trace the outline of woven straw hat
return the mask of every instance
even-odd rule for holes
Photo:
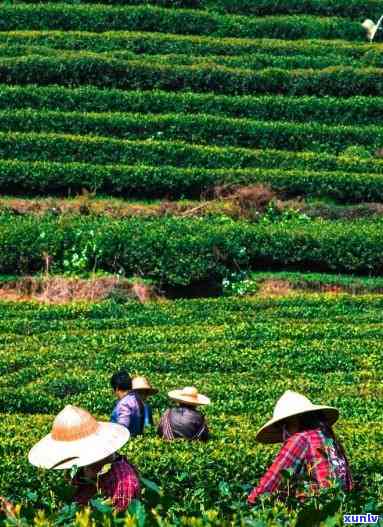
[[[158,393],[158,389],[152,387],[148,380],[143,376],[137,376],[132,379],[132,386],[133,390],[139,390],[144,391],[149,394],[154,394]]]
[[[259,442],[268,443],[283,442],[281,425],[279,426],[280,422],[285,419],[293,416],[297,416],[302,414],[317,411],[322,411],[327,421],[330,426],[335,423],[339,416],[339,411],[335,408],[327,406],[315,405],[306,397],[294,391],[287,390],[280,398],[277,402],[274,409],[272,419],[267,422],[263,427],[258,430],[256,438]]]
[[[177,401],[184,402],[188,404],[197,406],[198,405],[206,405],[210,404],[210,399],[202,394],[199,394],[197,388],[193,387],[184,387],[186,388],[171,391],[167,393],[170,398]]]
[[[119,449],[129,440],[130,434],[126,428],[118,424],[97,421],[90,413],[83,409],[68,404],[56,417],[53,424],[51,433],[44,437],[30,450],[28,458],[30,463],[39,467],[51,469],[66,469],[76,466],[80,467],[89,465],[106,458]]]

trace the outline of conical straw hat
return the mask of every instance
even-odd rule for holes
[[[132,379],[132,386],[133,390],[141,390],[146,392],[150,394],[154,394],[158,393],[158,389],[152,387],[148,380],[143,376],[137,376]]]
[[[39,467],[51,469],[66,469],[76,466],[80,467],[89,465],[106,458],[119,449],[129,440],[130,434],[128,429],[118,424],[97,421],[90,413],[83,409],[68,404],[56,417],[53,424],[51,433],[44,437],[30,450],[28,458],[31,464]]]
[[[282,432],[280,422],[290,417],[306,413],[317,411],[322,411],[327,422],[330,426],[335,423],[339,416],[339,411],[335,408],[327,406],[315,405],[306,397],[294,391],[287,390],[276,403],[273,413],[273,417],[261,428],[257,432],[256,438],[259,442],[266,443],[273,443],[283,441]]]
[[[210,399],[202,394],[199,394],[197,388],[193,387],[184,387],[186,388],[171,391],[167,393],[170,398],[177,401],[184,402],[190,405],[206,405],[210,404]]]

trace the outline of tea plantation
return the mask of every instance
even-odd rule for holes
[[[74,277],[114,275],[143,280],[164,292],[171,290],[179,297],[215,283],[231,297],[163,300],[142,304],[117,297],[100,303],[57,305],[0,301],[0,494],[15,503],[16,509],[0,516],[0,525],[34,526],[220,527],[343,526],[343,514],[372,513],[383,515],[383,374],[383,303],[381,277],[383,270],[383,46],[380,32],[370,44],[361,23],[368,17],[377,22],[383,6],[378,0],[119,0],[58,2],[5,0],[0,6],[0,282],[28,275]],[[193,383],[214,402],[206,411],[213,438],[208,444],[164,443],[157,438],[154,429],[123,449],[143,477],[143,502],[131,508],[125,519],[115,517],[107,504],[96,502],[93,511],[77,512],[71,504],[67,485],[60,473],[39,471],[27,463],[28,449],[50,429],[53,417],[67,403],[82,405],[101,418],[109,419],[113,401],[108,378],[120,367],[148,376],[161,393],[153,399],[156,420],[168,404],[166,391]],[[288,388],[304,393],[315,402],[339,407],[342,416],[335,428],[349,455],[356,488],[350,495],[328,492],[304,503],[274,501],[268,497],[250,511],[245,497],[274,457],[277,448],[255,443],[255,430],[269,418],[276,400]],[[288,293],[285,297],[256,293],[252,272],[261,270],[268,281],[282,280],[302,286],[301,271],[319,272],[307,280],[332,287],[337,294]],[[334,273],[359,276],[336,279]],[[263,194],[269,196],[265,206],[259,202]]]
[[[340,525],[339,512],[371,510],[382,512],[382,429],[383,391],[381,341],[383,334],[382,297],[305,295],[284,299],[234,299],[188,300],[146,305],[105,303],[97,305],[62,307],[37,307],[33,305],[2,305],[0,326],[1,336],[0,366],[2,372],[0,397],[2,428],[0,485],[2,493],[14,499],[50,508],[58,507],[66,494],[61,474],[39,471],[27,464],[26,453],[37,437],[49,430],[53,415],[69,402],[85,406],[99,416],[108,418],[113,400],[109,385],[109,374],[123,365],[134,371],[147,373],[154,384],[161,388],[160,395],[152,399],[156,415],[167,406],[166,389],[193,382],[214,401],[206,412],[212,432],[212,441],[206,444],[166,443],[155,437],[155,430],[143,438],[129,442],[124,450],[146,478],[157,483],[163,489],[158,514],[167,518],[171,525],[178,525],[182,516],[201,516],[203,511],[217,510],[218,523],[205,519],[201,525],[221,525],[235,513],[238,519],[232,524],[255,525],[294,525],[305,518],[330,518],[328,525]],[[270,413],[274,402],[285,388],[301,390],[316,401],[325,401],[341,408],[342,417],[336,428],[349,454],[358,489],[344,501],[324,500],[322,511],[312,510],[313,504],[286,510],[267,503],[250,514],[245,503],[246,491],[260,476],[275,452],[275,447],[257,445],[254,440],[256,429]],[[150,508],[156,503],[146,489],[144,503]],[[216,518],[211,511],[207,517]]]

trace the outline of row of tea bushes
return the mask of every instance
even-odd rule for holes
[[[66,163],[81,162],[104,165],[113,164],[155,166],[159,165],[189,168],[228,168],[235,170],[246,168],[283,169],[298,169],[306,171],[339,171],[381,175],[383,163],[381,158],[360,157],[353,151],[346,151],[338,156],[324,153],[310,152],[293,152],[270,149],[261,150],[241,148],[195,145],[179,141],[153,140],[131,140],[111,139],[104,137],[39,133],[0,132],[0,154],[3,159],[12,159],[20,161],[58,161]]]
[[[200,144],[254,148],[286,149],[291,151],[320,150],[332,153],[343,152],[347,147],[357,145],[375,149],[383,144],[383,132],[382,127],[374,125],[368,127],[345,125],[330,126],[318,123],[292,123],[230,118],[205,114],[194,114],[190,115],[177,113],[148,115],[136,113],[88,113],[22,109],[24,110],[0,110],[0,130],[13,132],[48,133],[66,133],[69,127],[72,134],[82,136],[101,136],[133,140],[137,138],[144,139],[161,139]]]
[[[382,272],[381,254],[383,249],[382,221],[331,222],[294,219],[252,224],[241,221],[236,222],[227,218],[196,219],[170,218],[113,220],[105,218],[64,218],[27,216],[17,217],[4,213],[0,217],[0,274],[34,273],[46,269],[48,257],[51,271],[84,271],[99,270],[122,273],[130,276],[138,274],[164,284],[185,286],[196,282],[218,280],[239,268],[250,269],[272,265],[293,266],[299,269],[313,268],[341,272],[378,274]]]
[[[171,91],[187,90],[228,94],[260,94],[264,93],[288,95],[330,95],[339,96],[372,95],[380,96],[383,89],[383,77],[381,68],[368,68],[336,67],[319,70],[286,70],[275,68],[265,69],[256,71],[226,68],[222,66],[212,66],[208,63],[194,66],[175,66],[156,64],[132,60],[113,59],[105,56],[83,52],[76,54],[62,54],[58,57],[30,56],[6,58],[0,58],[0,79],[10,84],[60,84],[66,86],[75,86],[87,84],[108,88],[121,88],[143,90],[161,89]]]
[[[308,14],[324,16],[344,16],[348,18],[358,18],[366,15],[366,11],[372,16],[379,16],[381,6],[379,0],[368,0],[363,2],[360,0],[353,0],[349,1],[345,0],[306,0],[295,3],[292,3],[288,0],[279,0],[271,4],[268,0],[257,1],[256,3],[249,0],[238,0],[234,3],[227,0],[104,0],[104,4],[145,5],[150,4],[163,7],[178,8],[189,8],[209,10],[214,12],[244,14],[244,15],[261,16],[283,14]],[[44,2],[55,3],[62,2],[62,0],[23,0],[17,0],[18,3],[37,3]],[[86,0],[86,3],[100,3],[95,0]],[[65,0],[70,4],[74,3],[73,0]]]
[[[321,69],[333,66],[352,66],[358,68],[365,66],[365,63],[354,59],[346,59],[336,56],[320,56],[308,57],[305,55],[297,55],[286,57],[264,53],[258,53],[254,55],[224,56],[218,55],[200,56],[185,54],[168,54],[156,55],[152,54],[138,55],[130,51],[121,50],[110,52],[96,54],[101,58],[110,58],[126,60],[138,60],[149,64],[174,65],[205,65],[207,61],[211,65],[225,66],[229,68],[257,70],[267,68],[306,69],[310,68]],[[40,46],[6,45],[0,45],[0,58],[9,57],[18,57],[34,55],[41,56],[59,57],[63,54],[62,50],[54,48]],[[77,57],[77,53],[71,50],[66,52],[67,56]]]
[[[211,193],[214,186],[227,185],[244,185],[264,184],[285,196],[308,196],[331,197],[340,202],[353,203],[383,201],[383,177],[379,174],[345,172],[288,170],[259,168],[247,169],[225,169],[179,168],[169,166],[121,165],[97,165],[85,163],[63,163],[42,161],[30,162],[15,160],[0,160],[0,192],[11,194],[37,194],[41,195],[79,193],[84,189],[94,192],[105,193],[116,196],[152,198],[178,198],[183,197],[198,198],[204,193]]]
[[[223,37],[298,39],[311,38],[361,40],[365,39],[365,32],[358,20],[354,22],[344,18],[334,17],[292,16],[250,17],[230,15],[223,15],[200,11],[187,11],[146,6],[138,6],[120,7],[100,5],[89,6],[85,5],[49,4],[23,4],[10,5],[4,3],[0,8],[0,31],[6,31],[27,29],[40,30],[62,30],[93,31],[97,32],[117,30],[152,31],[156,32],[204,35]]]
[[[22,45],[27,46],[42,46],[57,49],[65,50],[101,52],[129,51],[137,54],[174,54],[201,55],[205,56],[214,55],[230,56],[235,55],[253,55],[261,52],[273,56],[289,57],[299,55],[311,58],[315,56],[329,56],[334,59],[338,57],[346,60],[362,60],[367,64],[371,61],[374,65],[381,58],[380,45],[375,43],[322,40],[284,40],[272,38],[236,38],[178,34],[167,33],[130,31],[106,31],[101,33],[85,31],[35,30],[16,30],[0,32],[0,44],[6,46]]]
[[[310,120],[319,123],[328,124],[379,125],[383,118],[383,97],[372,97],[356,96],[348,98],[304,96],[299,97],[266,95],[262,96],[234,96],[191,93],[178,93],[155,90],[142,92],[111,89],[105,90],[90,86],[71,88],[59,86],[14,86],[0,85],[0,108],[13,110],[27,108],[38,110],[53,110],[87,112],[120,112],[122,108],[125,112],[140,113],[184,113],[189,114],[200,113],[202,108],[206,114],[240,118],[249,118],[261,120],[306,122]]]

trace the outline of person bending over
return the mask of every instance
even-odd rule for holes
[[[292,391],[287,390],[278,401],[274,409],[273,418],[257,432],[256,440],[263,443],[272,443],[283,442],[283,446],[271,466],[255,488],[250,493],[248,497],[248,505],[254,505],[259,497],[265,493],[281,493],[282,479],[282,471],[290,469],[292,476],[292,483],[295,495],[301,499],[307,494],[297,488],[298,480],[303,480],[309,493],[315,493],[321,488],[330,487],[334,482],[338,482],[345,491],[351,490],[353,485],[349,465],[343,447],[336,438],[331,427],[339,417],[339,413],[337,409],[331,407],[314,405],[304,396]]]
[[[169,398],[179,403],[177,407],[166,410],[161,419],[158,429],[158,435],[164,439],[169,440],[180,438],[191,440],[196,440],[207,441],[209,437],[209,431],[204,416],[195,408],[199,405],[206,405],[210,404],[210,399],[203,395],[199,394],[195,387],[186,387],[180,390],[174,390],[168,393]]]
[[[117,398],[117,401],[111,416],[111,422],[119,424],[126,427],[129,431],[132,437],[143,434],[144,422],[144,404],[139,395],[138,392],[132,389],[132,380],[127,372],[123,371],[119,371],[111,377],[111,385],[114,393]]]
[[[87,505],[92,498],[99,494],[106,499],[110,499],[114,508],[119,512],[126,510],[131,501],[139,497],[140,491],[140,485],[138,473],[134,466],[130,464],[126,458],[116,453],[130,438],[130,434],[126,427],[113,423],[99,422],[89,413],[85,410],[68,404],[55,418],[51,432],[37,443],[29,452],[29,462],[36,466],[51,469],[71,469],[78,467],[77,473],[70,481],[74,489],[74,495],[73,500],[80,505]]]

